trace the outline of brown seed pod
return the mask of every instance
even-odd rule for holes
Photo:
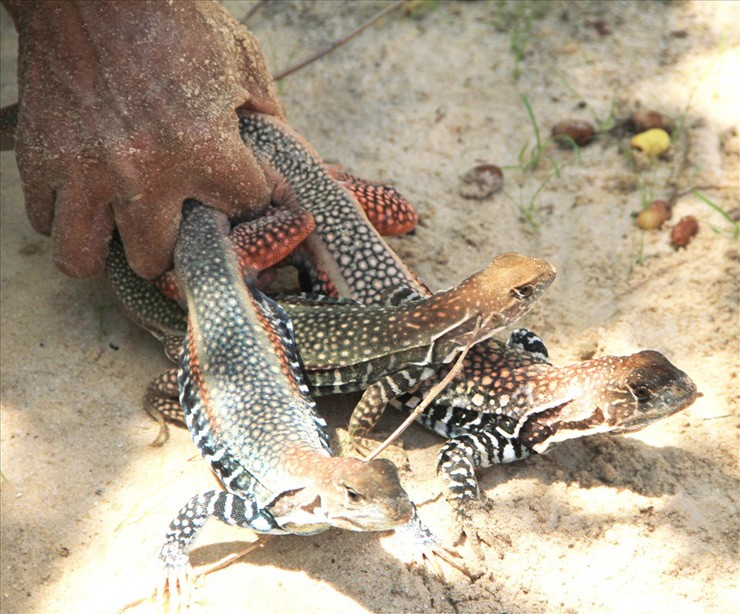
[[[498,166],[491,164],[483,164],[475,167],[460,177],[461,184],[459,190],[460,195],[465,198],[474,199],[484,199],[499,191],[503,188],[503,174],[501,170]]]
[[[551,133],[552,137],[560,146],[565,148],[572,147],[574,143],[580,147],[587,145],[593,138],[595,134],[595,129],[591,123],[583,120],[570,119],[559,122],[553,126]]]
[[[685,216],[676,224],[671,233],[671,239],[672,243],[676,249],[687,246],[698,232],[699,228],[698,220],[693,216]]]
[[[649,110],[637,110],[630,118],[633,130],[638,133],[644,132],[654,128],[659,128],[671,134],[675,128],[675,123],[673,119],[657,111]]]
[[[671,217],[672,213],[670,205],[666,201],[660,200],[654,200],[638,214],[636,221],[636,225],[643,230],[652,230],[661,228],[665,221]]]

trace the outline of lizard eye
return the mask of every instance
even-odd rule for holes
[[[649,388],[643,385],[638,384],[631,386],[633,394],[639,402],[644,402],[648,400],[651,396],[651,392]]]
[[[527,284],[514,288],[512,292],[517,298],[522,299],[526,299],[532,297],[534,293],[535,289],[532,284]]]
[[[362,500],[362,496],[357,492],[350,487],[344,486],[348,501],[354,503],[358,503]]]

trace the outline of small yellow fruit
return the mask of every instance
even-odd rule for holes
[[[636,220],[636,225],[643,230],[653,230],[661,228],[664,222],[671,217],[671,209],[668,203],[662,200],[655,200],[640,212]]]
[[[661,155],[669,149],[671,144],[671,140],[670,136],[665,130],[658,128],[654,128],[634,136],[630,142],[630,146],[641,151],[651,157],[656,157]]]

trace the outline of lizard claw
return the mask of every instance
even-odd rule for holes
[[[456,547],[449,547],[443,544],[421,521],[416,513],[406,525],[395,530],[395,534],[402,539],[409,542],[410,546],[409,550],[414,554],[408,567],[425,566],[431,569],[434,575],[440,580],[445,581],[445,576],[439,562],[443,561],[472,580],[482,575],[471,570]]]
[[[478,560],[483,561],[485,556],[481,547],[481,542],[490,545],[489,541],[483,536],[478,528],[482,523],[476,522],[475,517],[487,516],[490,509],[486,502],[479,499],[456,499],[451,502],[456,506],[455,514],[458,536],[454,543],[455,547],[460,547],[464,544],[468,545]]]
[[[172,612],[179,612],[187,606],[191,598],[193,585],[192,576],[192,568],[188,566],[184,568],[168,568],[162,576],[157,587],[157,603],[161,605],[165,611]]]
[[[194,579],[192,566],[190,565],[188,556],[177,549],[176,543],[168,543],[163,548],[161,558],[164,562],[164,568],[159,580],[156,592],[157,603],[163,606],[166,611],[173,612],[179,612],[189,604],[192,593]]]

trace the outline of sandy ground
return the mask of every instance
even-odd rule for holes
[[[558,267],[558,281],[525,323],[544,336],[558,365],[588,357],[656,348],[693,377],[704,396],[689,409],[629,437],[593,437],[566,443],[548,455],[482,472],[481,485],[493,506],[477,518],[484,558],[475,582],[447,567],[444,580],[424,571],[406,569],[404,549],[392,536],[333,531],[317,536],[276,538],[241,562],[205,578],[194,597],[197,611],[367,612],[738,611],[738,411],[739,385],[738,243],[727,220],[691,194],[679,197],[671,224],[688,213],[700,219],[701,231],[686,250],[674,251],[667,231],[636,231],[631,216],[645,200],[695,186],[735,186],[702,191],[725,211],[738,207],[739,4],[727,2],[505,4],[446,4],[391,18],[337,52],[284,81],[279,87],[293,125],[324,155],[367,177],[393,182],[416,206],[423,220],[415,236],[392,239],[391,244],[434,289],[448,286],[483,266],[497,253],[513,250],[546,257]],[[14,156],[2,153],[2,528],[1,595],[3,612],[114,612],[153,586],[157,552],[169,520],[191,495],[213,484],[187,433],[178,429],[164,450],[148,447],[157,429],[140,408],[144,387],[167,363],[157,342],[123,318],[103,280],[69,280],[53,268],[50,240],[35,234],[27,223]],[[520,149],[536,144],[521,96],[526,95],[544,137],[559,119],[623,117],[640,105],[677,117],[682,128],[672,159],[635,171],[625,154],[626,140],[604,135],[577,155],[548,145],[536,170],[518,169]],[[275,71],[329,42],[378,10],[379,4],[285,2],[262,9],[250,23]],[[452,516],[433,471],[441,439],[414,425],[392,455],[423,518],[444,540],[455,538]],[[246,546],[251,534],[210,522],[192,555],[196,565],[209,564]],[[482,162],[505,166],[505,192],[485,200],[464,200],[459,193],[460,175]],[[2,12],[2,105],[16,100],[14,28]],[[320,404],[333,426],[345,425],[354,397]],[[521,62],[511,50],[514,28],[528,25]],[[247,2],[228,5],[238,18],[246,14]],[[399,422],[392,414],[381,425],[387,429]]]

